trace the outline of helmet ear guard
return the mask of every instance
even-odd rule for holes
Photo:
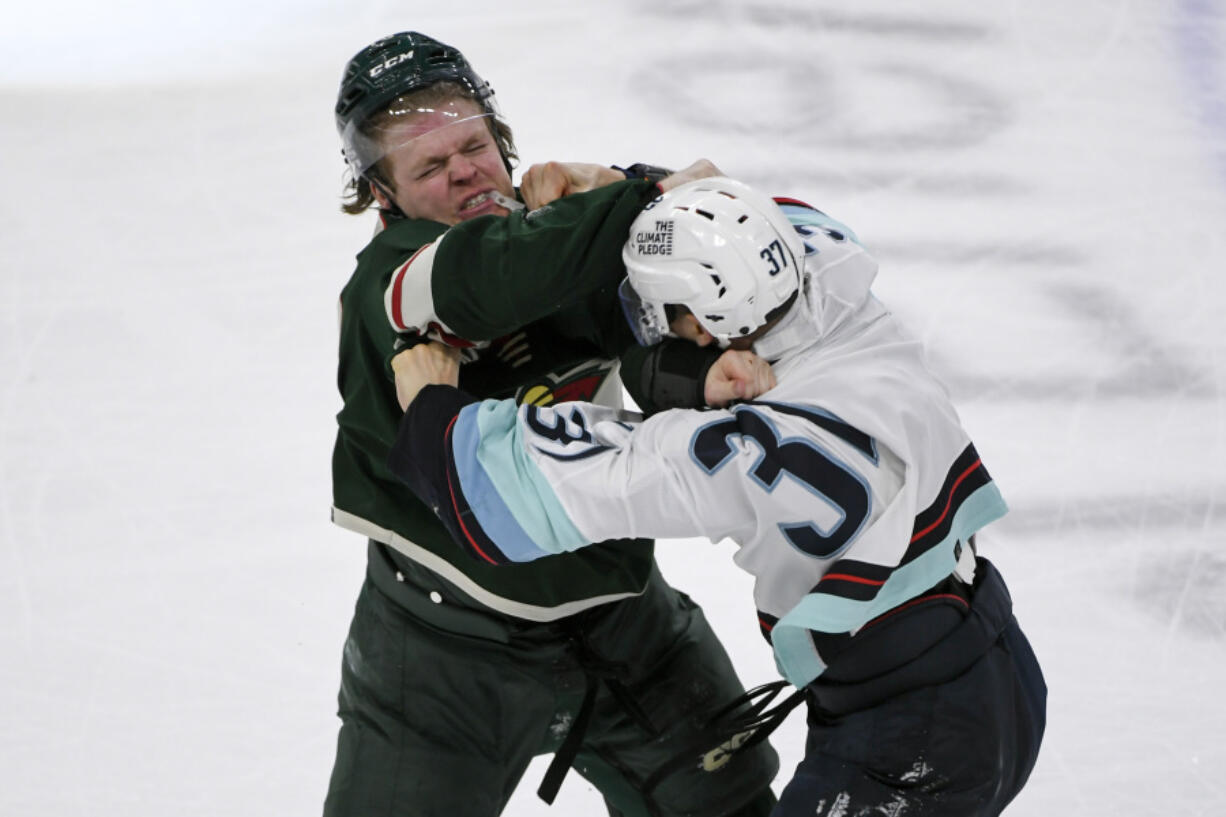
[[[635,219],[622,255],[628,275],[620,290],[626,315],[641,344],[657,343],[669,330],[664,305],[683,304],[722,347],[757,330],[798,291],[804,254],[803,242],[775,202],[738,181],[723,176],[686,183],[659,197]]]

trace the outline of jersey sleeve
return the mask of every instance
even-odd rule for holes
[[[577,402],[544,407],[491,400],[477,402],[456,397],[457,389],[434,387],[423,390],[407,411],[388,464],[436,513],[457,540],[471,555],[493,564],[529,561],[614,538],[707,536],[716,539],[746,531],[737,528],[753,524],[754,509],[745,495],[714,494],[686,450],[695,428],[715,412],[668,412],[641,422],[617,409]]]
[[[659,193],[655,185],[643,180],[630,180],[563,198],[537,210],[516,212],[504,217],[484,216],[452,226],[437,241],[422,247],[396,269],[385,292],[385,307],[390,324],[399,332],[434,332],[450,342],[491,340],[588,298],[602,288],[615,288],[625,273],[619,254],[630,224],[643,206]]]

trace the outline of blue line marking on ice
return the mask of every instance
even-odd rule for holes
[[[1223,85],[1222,49],[1215,34],[1224,30],[1222,20],[1226,12],[1215,0],[1180,0],[1176,10],[1175,27],[1178,57],[1185,81],[1189,84],[1199,119],[1210,139],[1212,155],[1221,183],[1226,187],[1226,85]]]

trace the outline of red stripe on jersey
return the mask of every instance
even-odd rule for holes
[[[816,210],[817,209],[805,202],[789,197],[773,197],[773,201],[780,205],[790,204],[804,207],[808,209]]]
[[[404,276],[412,262],[431,244],[427,244],[417,250],[410,259],[394,273],[392,296],[392,318],[394,326],[400,331],[407,331],[409,328],[405,323],[401,307],[401,301]]]
[[[964,607],[969,608],[969,605],[965,599],[958,595],[953,593],[941,593],[915,598],[890,610],[865,624],[863,629],[873,626],[890,617],[919,603],[931,600],[942,599],[955,601]]]
[[[944,509],[938,518],[926,528],[914,534],[909,542],[913,543],[938,526],[948,514],[951,506],[953,497],[956,492],[958,485],[977,469],[981,466],[981,459],[976,459],[976,461],[963,472],[955,481],[950,489]]]
[[[827,574],[819,581],[824,582],[828,580],[838,580],[876,586],[884,585],[884,581],[873,580],[855,576],[848,574]]]
[[[456,492],[453,486],[452,472],[448,469],[448,488],[456,521],[472,549],[482,558],[491,564],[498,565],[497,561],[486,554],[476,542],[463,520],[458,507]],[[444,434],[445,439],[449,447],[452,429],[459,415],[451,419]]]

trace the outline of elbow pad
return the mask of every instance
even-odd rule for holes
[[[667,339],[651,348],[640,371],[640,388],[643,395],[656,410],[678,408],[706,408],[705,381],[709,369],[723,352],[715,347],[700,347],[688,341],[673,339]]]

